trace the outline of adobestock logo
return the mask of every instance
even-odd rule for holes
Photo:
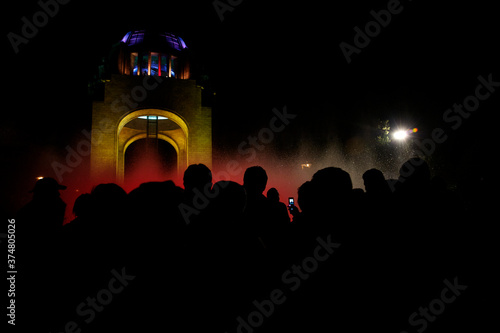
[[[225,1],[221,0],[214,0],[212,4],[221,22],[224,20],[224,16],[226,12],[231,12],[233,11],[235,7],[239,6],[243,1],[244,0],[229,0]]]
[[[332,235],[327,235],[326,239],[321,237],[316,237],[317,245],[313,251],[312,255],[305,257],[299,265],[295,264],[283,273],[281,280],[285,287],[272,290],[269,294],[269,298],[259,301],[255,299],[252,303],[254,310],[248,313],[245,317],[239,316],[236,319],[237,324],[236,333],[253,333],[264,324],[265,320],[271,317],[275,311],[278,305],[284,304],[288,298],[285,294],[298,290],[303,282],[309,279],[317,270],[321,262],[327,261],[330,257],[341,244],[332,241]]]
[[[121,293],[137,276],[127,274],[125,267],[122,266],[121,273],[114,269],[110,270],[113,276],[108,282],[107,287],[104,288],[98,291],[95,297],[87,297],[84,302],[78,304],[75,311],[79,316],[83,318],[84,323],[89,324],[96,318],[97,314],[102,312],[106,306],[109,306],[115,296]],[[82,330],[81,325],[75,321],[69,321],[65,323],[64,328],[60,333],[80,333],[87,330]]]
[[[16,55],[19,51],[19,45],[26,44],[38,34],[40,28],[45,27],[49,21],[49,18],[55,17],[59,11],[60,5],[68,4],[71,0],[49,0],[45,2],[41,0],[37,2],[37,3],[41,9],[33,14],[31,20],[24,16],[21,19],[22,23],[20,34],[17,34],[13,32],[8,32],[7,37]]]
[[[58,161],[53,161],[51,165],[58,182],[63,182],[63,174],[70,173],[82,163],[84,158],[91,154],[91,147],[101,144],[103,133],[117,126],[110,117],[101,120],[94,130],[94,140],[92,140],[92,135],[88,130],[84,129],[80,132],[84,137],[73,148],[68,145],[65,147],[66,151],[65,164]],[[154,90],[163,82],[163,78],[152,76],[144,76],[141,85],[134,86],[128,94],[124,93],[115,99],[111,104],[111,112],[114,114],[118,112],[124,112],[138,107],[138,103],[145,100],[149,92]]]
[[[248,162],[252,162],[257,157],[258,153],[262,151],[275,139],[275,135],[283,131],[298,114],[293,114],[287,111],[286,104],[280,112],[277,108],[273,108],[272,113],[275,115],[269,119],[268,126],[261,128],[256,135],[250,135],[238,145],[238,153],[242,156],[249,155],[244,159]],[[211,189],[208,183],[202,191],[195,188],[192,203],[188,204],[182,202],[178,207],[180,212],[186,224],[189,224],[193,215],[199,215],[201,211],[208,207],[210,201],[218,196],[220,191],[219,187],[215,186]],[[242,174],[244,170],[237,160],[233,159],[226,163],[225,170],[221,170],[213,175],[213,179],[226,180],[230,180]]]
[[[409,317],[408,321],[411,326],[415,328],[418,333],[424,332],[427,328],[429,323],[434,322],[438,316],[442,314],[446,308],[446,304],[452,304],[461,294],[461,292],[467,289],[467,285],[462,285],[458,283],[458,277],[455,277],[452,284],[447,278],[443,281],[446,287],[441,290],[440,297],[436,298],[429,302],[428,307],[419,307],[418,312],[413,312]],[[410,333],[406,331],[401,331],[401,333]]]
[[[387,9],[383,9],[378,11],[371,10],[370,15],[375,19],[366,23],[363,30],[357,26],[354,27],[355,34],[353,40],[353,45],[342,41],[339,46],[348,64],[350,64],[352,60],[351,58],[353,54],[358,54],[371,43],[371,38],[375,38],[381,33],[382,29],[387,27],[390,23],[393,15],[400,14],[404,9],[399,0],[389,0],[387,4]]]
[[[241,156],[249,155],[246,159],[247,163],[253,161],[257,155],[257,151],[263,151],[266,145],[270,144],[275,139],[275,134],[283,131],[297,115],[287,112],[287,108],[285,105],[281,112],[275,107],[272,111],[274,115],[269,121],[268,126],[261,128],[256,136],[249,135],[246,140],[242,141],[238,146],[238,151]]]
[[[500,86],[500,81],[493,81],[493,73],[490,73],[486,76],[480,75],[477,77],[478,83],[475,88],[473,93],[465,97],[461,103],[454,103],[452,108],[445,110],[443,114],[443,121],[451,126],[449,128],[437,127],[430,132],[430,137],[421,139],[415,139],[415,144],[419,149],[415,152],[417,156],[428,157],[432,156],[436,150],[438,145],[442,144],[448,140],[450,134],[454,131],[458,130],[462,125],[464,121],[480,108],[481,104],[491,97]],[[399,182],[403,182],[407,179],[412,176],[418,166],[425,162],[423,159],[411,159],[409,164],[405,165],[401,170]],[[395,186],[396,182],[389,182],[392,192],[396,190]]]

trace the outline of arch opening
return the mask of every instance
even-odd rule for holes
[[[147,161],[154,161],[155,165],[163,163],[162,161],[163,157],[157,157],[163,153],[169,156],[175,156],[175,164],[170,163],[162,169],[169,169],[168,175],[172,179],[176,179],[179,171],[187,167],[188,128],[186,122],[178,115],[170,111],[158,109],[142,109],[131,112],[123,117],[119,123],[117,129],[117,143],[118,147],[117,152],[117,172],[118,180],[124,184],[128,183],[130,169],[126,172],[125,167],[128,163],[126,155],[130,146],[133,146],[131,152],[137,149],[149,154],[140,159]],[[143,179],[144,177],[136,175],[131,179]],[[158,169],[154,173],[155,177],[161,173]],[[142,141],[136,145],[143,148],[134,148],[137,141]],[[171,171],[172,165],[174,165],[175,172]],[[142,165],[142,169],[147,170],[146,166]],[[135,168],[129,165],[127,169]],[[173,153],[168,151],[173,149]],[[142,174],[145,175],[146,171]]]
[[[154,143],[146,138],[142,138],[136,140],[128,145],[125,151],[124,158],[124,186],[129,189],[137,188],[142,183],[152,181],[164,181],[170,179],[175,179],[178,177],[177,162],[178,157],[177,151],[174,146],[165,140],[159,139]]]

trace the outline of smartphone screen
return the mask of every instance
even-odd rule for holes
[[[293,197],[289,197],[288,202],[289,200],[289,206],[295,205],[294,204],[294,198]]]

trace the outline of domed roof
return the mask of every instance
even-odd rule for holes
[[[182,51],[187,48],[186,44],[181,38],[170,33],[164,32],[157,32],[146,30],[138,30],[134,31],[130,31],[122,38],[121,42],[131,48],[141,48],[158,49],[158,51],[169,49],[171,50]]]

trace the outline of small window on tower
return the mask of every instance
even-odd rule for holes
[[[150,75],[157,76],[159,75],[159,54],[154,52],[152,52],[151,55],[151,70]]]
[[[149,55],[147,54],[143,54],[142,57],[140,66],[141,74],[144,75],[149,75],[148,66],[149,59]]]
[[[175,78],[176,77],[177,67],[178,63],[177,58],[172,56],[171,61],[171,77]]]
[[[134,53],[131,53],[131,59],[132,75],[138,75],[138,55],[135,51]]]
[[[163,76],[169,77],[168,72],[168,56],[166,55],[162,55],[161,58],[161,64],[160,69],[161,67],[161,71],[160,75]]]

